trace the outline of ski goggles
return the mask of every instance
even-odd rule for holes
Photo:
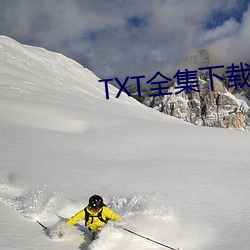
[[[100,208],[96,206],[92,206],[90,205],[89,207],[91,211],[96,212],[100,210],[102,208]]]

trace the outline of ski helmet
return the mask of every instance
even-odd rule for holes
[[[89,205],[91,209],[96,210],[97,210],[103,207],[104,204],[103,201],[102,197],[98,195],[94,195],[90,197],[89,201]]]

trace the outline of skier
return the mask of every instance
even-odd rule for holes
[[[81,220],[85,220],[85,224],[89,229],[92,233],[92,238],[94,239],[97,235],[101,228],[105,226],[106,223],[110,220],[119,222],[121,221],[121,217],[112,210],[110,208],[106,207],[101,196],[97,195],[94,195],[89,198],[89,203],[86,207],[70,218],[67,222],[67,224],[71,225],[75,224]]]

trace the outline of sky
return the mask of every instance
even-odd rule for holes
[[[220,64],[228,66],[233,63],[250,61],[247,51],[250,51],[250,13],[249,0],[167,0],[70,0],[46,0],[42,1],[24,0],[0,0],[0,34],[9,36],[22,43],[39,46],[61,53],[79,62],[103,79],[116,77],[122,80],[127,76],[145,76],[145,82],[159,71],[165,74],[173,70],[187,57],[202,48],[209,48],[213,66]],[[173,75],[167,75],[170,79]]]

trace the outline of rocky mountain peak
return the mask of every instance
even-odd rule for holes
[[[248,130],[250,127],[250,110],[246,99],[250,92],[250,88],[246,86],[239,91],[229,91],[227,80],[220,80],[216,77],[212,76],[212,80],[208,70],[203,71],[198,71],[197,76],[198,81],[197,84],[198,86],[194,88],[187,93],[184,91],[175,95],[177,86],[178,88],[178,82],[174,81],[172,86],[168,91],[171,95],[152,96],[152,91],[144,92],[144,98],[134,95],[132,96],[144,104],[168,115],[173,116],[194,124],[203,126],[228,128]],[[210,65],[210,56],[207,49],[201,49],[185,60],[181,67],[182,71],[185,69],[192,70],[197,70],[201,67],[216,66],[214,65]],[[239,99],[240,94],[246,100]],[[213,89],[211,88],[212,82],[213,80]],[[237,97],[233,94],[237,93]]]
[[[190,67],[196,69],[198,69],[200,67],[206,67],[210,66],[209,54],[208,50],[204,48],[205,49],[200,49],[199,51],[188,57],[186,59],[184,63],[185,68],[189,69]]]

